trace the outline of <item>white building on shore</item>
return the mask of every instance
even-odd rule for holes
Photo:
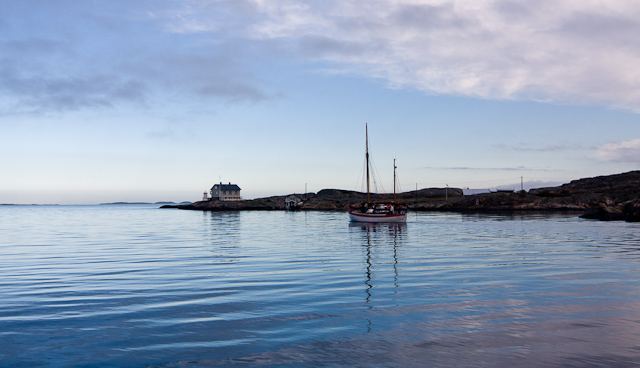
[[[237,201],[242,200],[240,193],[241,189],[238,185],[229,183],[230,184],[224,184],[220,183],[213,186],[210,191],[211,196],[210,200],[231,201]]]

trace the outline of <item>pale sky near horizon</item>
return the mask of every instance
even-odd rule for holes
[[[361,191],[365,122],[369,127],[371,153],[384,190],[392,191],[393,159],[397,160],[399,180],[403,191],[429,187],[520,188],[521,176],[527,188],[557,185],[581,178],[637,170],[640,156],[640,1],[398,0],[342,1],[229,0],[123,1],[6,0],[0,10],[0,203],[81,204],[123,201],[196,201],[217,181],[238,183],[245,198],[336,188]]]

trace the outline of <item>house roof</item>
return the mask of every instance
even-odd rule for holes
[[[234,184],[222,184],[221,187],[221,190],[228,191],[240,191],[241,189],[238,185]],[[221,184],[216,184],[210,189],[216,189],[221,186],[220,185]]]

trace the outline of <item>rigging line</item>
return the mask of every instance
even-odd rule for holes
[[[378,182],[382,183],[381,182],[371,154],[370,151],[371,146],[369,142],[368,135],[368,128],[367,126],[366,145],[366,153],[368,164],[367,169],[370,170],[371,178],[373,179],[374,193],[380,193],[378,186]],[[380,185],[384,193],[384,189],[380,183]],[[369,181],[369,176],[367,178]]]
[[[365,175],[366,165],[366,158],[365,158],[362,165],[359,176],[356,183],[354,190],[364,192],[365,180],[364,178],[366,174]]]
[[[369,154],[369,160],[371,167],[372,175],[371,175],[373,180],[376,193],[383,193],[387,193],[386,192],[383,185],[381,180],[380,179],[377,168],[371,157],[371,154]],[[380,183],[380,189],[383,191],[381,192],[378,189],[378,183]]]

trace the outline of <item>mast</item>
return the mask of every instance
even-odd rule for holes
[[[394,184],[394,192],[393,203],[397,202],[396,201],[396,170],[397,168],[396,163],[396,159],[394,159],[394,178],[393,176]]]
[[[370,176],[369,161],[368,140],[368,126],[366,123],[365,127],[366,133],[366,165],[367,185],[367,203],[370,203]]]

